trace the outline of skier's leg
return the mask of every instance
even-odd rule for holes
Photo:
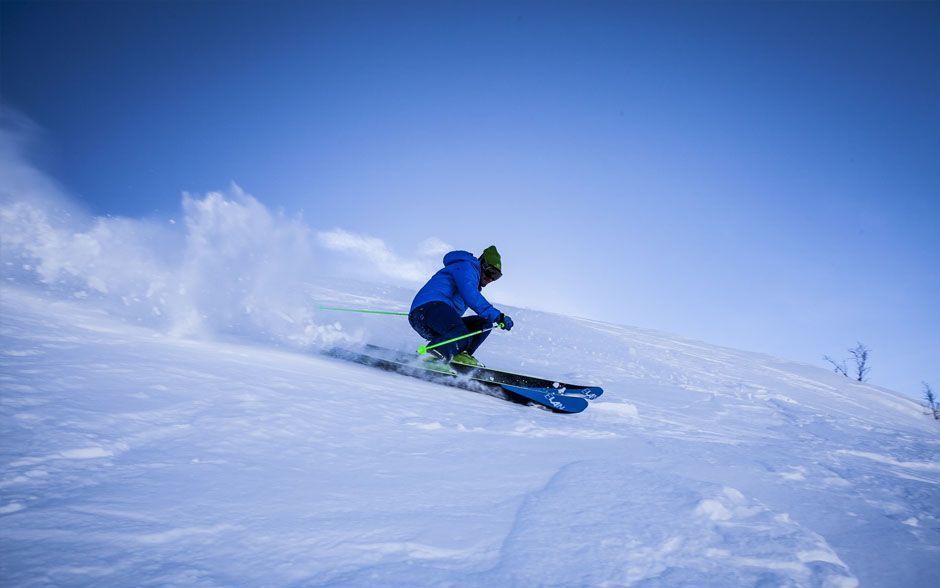
[[[486,329],[492,326],[486,319],[477,315],[465,317],[461,319],[468,333]],[[470,355],[474,355],[476,351],[488,336],[491,331],[485,331],[467,339],[469,342],[464,350]]]
[[[438,332],[432,329],[428,322],[427,316],[428,306],[435,303],[430,303],[417,307],[410,312],[408,317],[409,323],[416,332],[423,338],[427,340],[433,339],[439,336]]]
[[[465,335],[469,332],[461,319],[449,304],[441,302],[430,302],[415,309],[409,316],[409,321],[414,329],[425,338],[429,340],[429,345],[433,345],[439,342]],[[457,341],[435,348],[447,361],[466,348],[467,339]]]

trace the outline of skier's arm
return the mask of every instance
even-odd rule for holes
[[[460,295],[472,310],[492,323],[496,322],[502,313],[491,305],[480,292],[478,287],[480,277],[471,263],[461,263],[459,268],[455,268],[454,275],[455,280]]]

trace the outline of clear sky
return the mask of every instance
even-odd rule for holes
[[[32,118],[46,133],[39,164],[96,214],[165,218],[179,214],[182,193],[222,189],[234,181],[271,208],[300,213],[317,230],[341,229],[378,238],[405,257],[430,237],[476,252],[493,242],[503,251],[505,275],[491,295],[506,302],[650,328],[822,365],[823,353],[840,357],[859,340],[873,348],[871,381],[919,396],[920,381],[940,382],[940,3],[304,2],[5,2],[0,3],[0,87],[4,103]]]

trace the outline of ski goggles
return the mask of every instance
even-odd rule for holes
[[[498,280],[502,276],[501,271],[497,268],[493,266],[487,265],[483,265],[482,270],[485,277],[492,281]]]

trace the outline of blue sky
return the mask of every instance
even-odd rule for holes
[[[378,238],[405,257],[431,236],[473,252],[495,242],[505,257],[506,277],[487,291],[494,299],[660,330],[813,363],[863,341],[874,349],[872,382],[917,395],[921,379],[940,389],[940,164],[940,3],[552,3],[366,2],[280,3],[241,2],[1,3],[0,86],[4,103],[30,117],[46,132],[38,163],[95,214],[161,218],[179,215],[182,191],[200,193],[237,183],[269,207],[298,213],[316,230],[342,229]]]

